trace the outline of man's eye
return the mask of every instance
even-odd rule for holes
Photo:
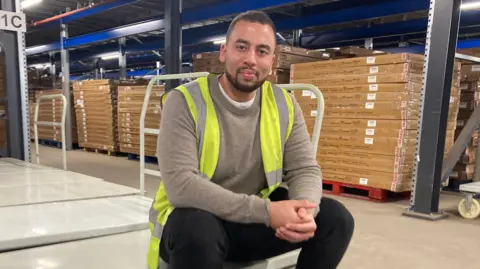
[[[237,48],[241,50],[247,49],[246,48],[246,46],[242,45],[237,45]]]
[[[264,55],[268,55],[268,52],[264,50],[260,50],[260,54]]]

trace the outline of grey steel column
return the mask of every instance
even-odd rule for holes
[[[439,200],[441,185],[442,168],[450,97],[457,39],[458,35],[461,0],[432,0],[429,12],[429,22],[428,26],[423,79],[422,100],[420,107],[419,132],[417,139],[416,159],[413,177],[413,186],[410,209],[403,214],[410,216],[433,220],[441,219],[448,216],[439,211]]]
[[[68,38],[68,26],[62,23],[61,28],[61,45],[62,43],[61,52],[61,64],[63,79],[63,93],[66,98],[67,102],[66,118],[65,123],[65,136],[66,150],[72,150],[72,116],[71,118],[72,112],[71,100],[70,79],[70,68],[69,51],[63,47],[64,39]]]
[[[56,85],[56,71],[55,56],[55,52],[51,52],[49,53],[50,67],[50,74],[52,77],[52,84],[55,89]]]
[[[296,47],[301,47],[301,38],[302,30],[300,29],[298,29],[293,31],[293,46]],[[299,4],[298,4],[296,5],[295,6],[295,14],[297,18],[301,18],[303,5]]]
[[[182,31],[180,21],[181,15],[181,0],[165,0],[165,46],[165,74],[176,74],[181,72],[181,64],[182,56],[181,52],[182,40]],[[165,86],[167,91],[172,89],[180,85],[180,80],[167,80]]]
[[[7,124],[7,139],[8,143],[7,156],[21,160],[30,161],[29,121],[27,105],[28,93],[24,92],[28,90],[26,76],[26,58],[25,51],[24,34],[13,32],[0,30],[0,45],[4,51],[5,59],[5,82],[7,98],[6,110]],[[19,0],[0,0],[1,10],[15,12],[20,12]]]
[[[121,37],[119,40],[119,69],[120,79],[124,80],[125,79],[127,78],[126,59],[126,52],[125,48],[126,44],[126,39],[125,37]]]
[[[93,58],[92,65],[94,73],[94,77],[96,80],[100,79],[99,70],[100,72],[99,63],[100,59],[99,58],[95,58],[94,60]]]

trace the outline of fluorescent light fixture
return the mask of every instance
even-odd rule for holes
[[[43,0],[25,0],[21,2],[21,6],[23,9],[31,7],[39,4],[43,2]]]
[[[213,43],[216,44],[222,44],[226,43],[226,39],[220,39],[218,40],[214,40]]]
[[[480,7],[480,1],[476,1],[478,2],[466,3],[461,4],[461,9],[466,10],[479,9]]]
[[[120,57],[120,54],[119,53],[115,53],[113,54],[109,54],[102,56],[101,57],[102,60],[108,60],[118,58]]]

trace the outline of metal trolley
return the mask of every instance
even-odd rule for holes
[[[40,164],[39,144],[38,133],[38,125],[43,126],[49,126],[60,127],[61,131],[62,150],[63,170],[67,170],[66,146],[65,139],[65,123],[67,107],[67,102],[66,97],[62,94],[55,94],[51,95],[47,95],[41,96],[37,99],[35,106],[34,123],[34,136],[36,152],[36,156],[37,164]],[[52,122],[38,121],[39,107],[42,100],[54,100],[57,99],[61,99],[63,104],[62,108],[61,121],[59,122]]]
[[[161,75],[153,77],[150,81],[147,88],[141,113],[140,122],[140,194],[144,196],[145,174],[161,177],[160,171],[153,170],[145,168],[144,156],[145,152],[145,134],[151,134],[158,135],[160,130],[145,128],[144,122],[152,88],[158,80],[169,80],[185,78],[196,78],[209,75],[203,72],[201,73],[189,73],[183,74]],[[317,99],[317,103],[318,107],[315,115],[316,117],[313,134],[311,139],[312,145],[316,150],[318,146],[324,113],[324,98],[322,92],[315,86],[308,84],[279,84],[278,86],[289,91],[307,91],[314,94],[309,94],[312,99]],[[258,261],[246,264],[227,264],[225,268],[232,269],[237,269],[241,268],[250,269],[266,269],[287,268],[295,266],[300,250],[296,250],[272,258],[261,261]],[[169,267],[163,261],[160,265],[160,269]]]

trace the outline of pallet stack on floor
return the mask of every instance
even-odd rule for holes
[[[140,154],[140,115],[144,101],[147,85],[140,85],[136,86],[118,86],[118,134],[120,146],[120,151],[124,153],[128,153],[134,156]],[[164,92],[164,86],[153,86],[145,119],[145,128],[149,128],[158,130],[160,127],[160,99]],[[145,156],[156,157],[157,136],[155,135],[145,134]]]
[[[78,129],[78,136],[79,146],[85,148],[85,150],[103,151],[109,153],[114,153],[119,151],[119,147],[117,133],[117,88],[120,81],[108,80],[91,80],[89,81],[81,81],[73,83],[74,93],[74,103]]]
[[[480,65],[469,63],[462,63],[461,80],[461,96],[459,113],[457,120],[457,129],[455,133],[455,139],[458,137],[477,106],[480,102]],[[471,182],[474,178],[478,132],[474,132],[466,150],[462,154],[450,177],[449,188],[450,189],[458,190],[459,185]]]
[[[333,189],[337,183],[362,188],[400,192],[410,191],[411,187],[418,124],[423,64],[423,56],[410,54],[393,54],[365,57],[359,57],[292,65],[291,83],[306,83],[315,85],[322,91],[325,99],[325,110],[317,156],[317,160],[321,166],[325,182],[330,183]],[[452,88],[446,145],[447,151],[453,144],[459,101],[459,65],[457,65],[455,84]],[[311,136],[316,115],[317,101],[309,91],[295,91],[294,94],[302,109]]]
[[[313,61],[327,60],[331,59],[330,54],[326,52],[322,52],[289,46],[283,45],[277,45],[275,49],[275,59],[273,65],[272,70],[267,79],[270,82],[278,84],[289,84],[290,68],[291,64],[296,63],[315,62]],[[207,72],[217,74],[224,72],[224,64],[221,63],[219,59],[220,52],[208,52],[204,53],[193,54],[193,66],[194,72]]]
[[[49,122],[55,122],[60,123],[61,121],[63,106],[63,102],[59,97],[54,99],[47,99],[41,100],[39,106],[38,121]],[[57,144],[53,146],[61,147],[61,143],[62,139],[61,134],[61,128],[56,126],[42,126],[40,125],[37,127],[38,131],[38,137],[41,144],[46,143],[50,146],[52,142]],[[62,89],[52,89],[50,90],[38,90],[29,92],[29,105],[30,127],[31,138],[34,139],[34,121],[35,105],[39,98],[41,96],[57,94],[62,94]],[[72,120],[72,144],[78,144],[78,140],[76,116],[72,108],[71,114]],[[69,105],[73,106],[73,102]]]

